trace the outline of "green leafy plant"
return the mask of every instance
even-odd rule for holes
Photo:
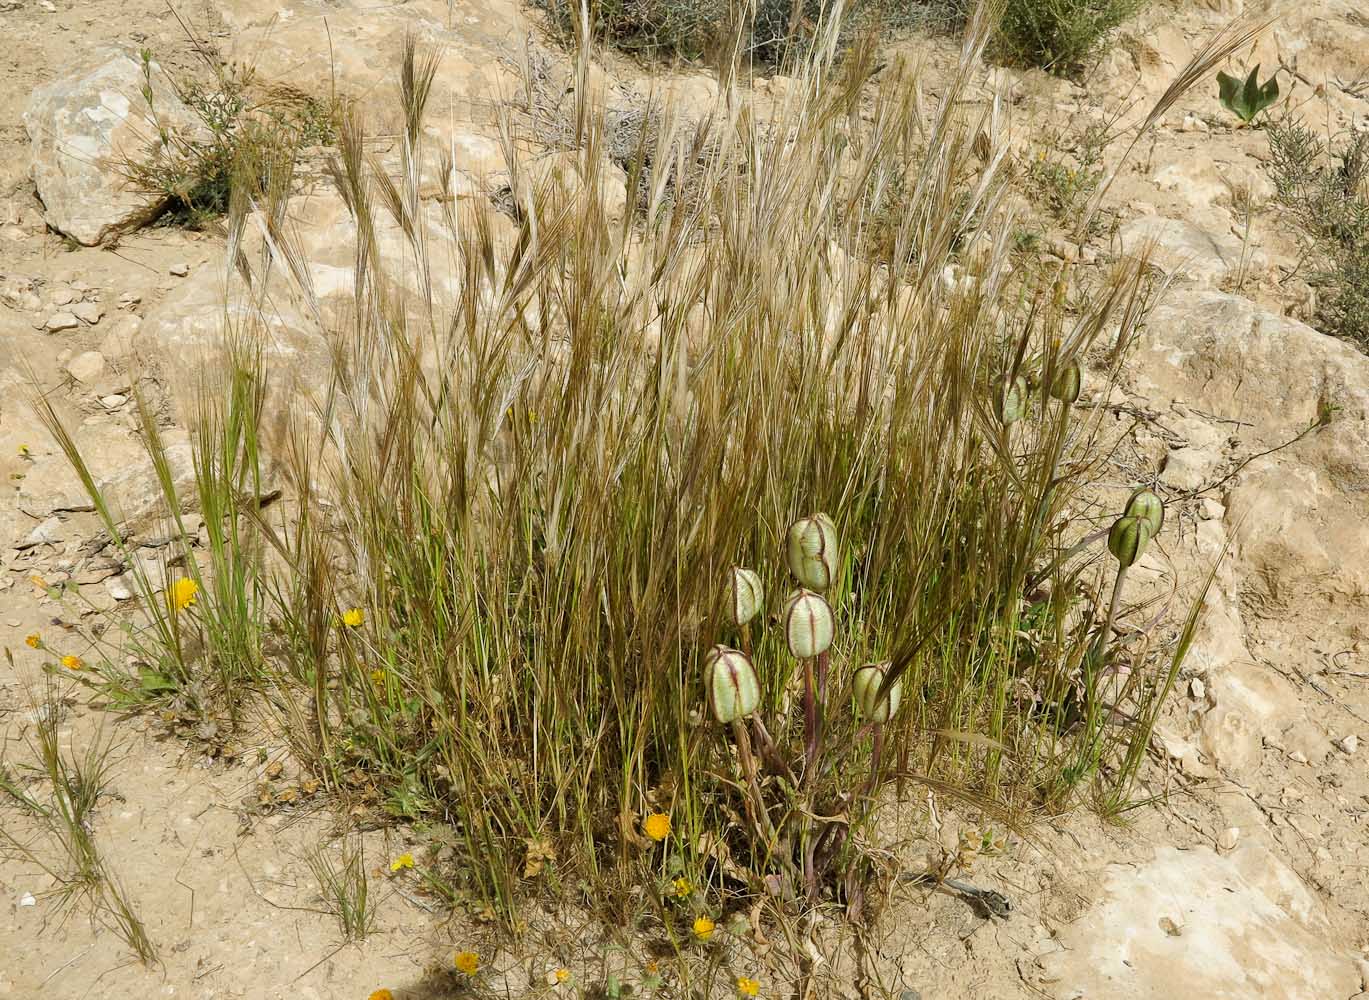
[[[1262,84],[1258,80],[1260,66],[1257,64],[1244,80],[1221,71],[1217,73],[1219,88],[1219,99],[1223,107],[1238,117],[1244,125],[1249,125],[1257,116],[1275,103],[1279,97],[1280,91],[1276,74]]]

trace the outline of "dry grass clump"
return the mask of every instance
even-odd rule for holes
[[[250,273],[264,315],[287,279],[332,339],[335,359],[327,398],[299,402],[286,499],[263,511],[258,429],[268,372],[250,346],[256,329],[233,329],[239,363],[202,402],[193,499],[164,481],[171,510],[199,502],[210,541],[170,547],[196,591],[190,604],[146,580],[140,669],[168,682],[182,710],[222,720],[249,701],[270,709],[301,760],[330,788],[439,829],[453,862],[424,876],[450,899],[474,899],[505,913],[537,886],[647,910],[681,943],[756,896],[858,906],[863,885],[888,867],[866,824],[880,796],[921,783],[1014,818],[1095,796],[1122,807],[1178,661],[1157,666],[1116,600],[1100,607],[1084,585],[1102,554],[1087,493],[1103,458],[1096,413],[1075,405],[1079,367],[1091,359],[1090,389],[1101,393],[1150,303],[1143,264],[1121,264],[1085,295],[1063,269],[1036,286],[1010,273],[1013,220],[1003,209],[1005,157],[994,115],[962,100],[982,50],[982,29],[966,45],[960,70],[929,106],[901,73],[867,90],[862,58],[833,67],[834,27],[770,119],[740,100],[687,132],[667,116],[627,173],[626,216],[611,216],[602,109],[577,87],[578,187],[534,172],[507,122],[514,222],[451,196],[422,199],[424,102],[437,64],[409,48],[402,81],[406,116],[398,177],[380,169],[356,120],[342,127],[334,179],[355,221],[354,293],[341,311],[312,296],[307,252],[287,223],[287,185],[233,200],[229,221],[231,258]],[[716,645],[746,649],[756,686],[731,708],[705,692],[704,662]],[[817,510],[831,515],[820,545],[828,576],[810,579],[783,557],[791,524]],[[794,572],[833,615],[824,649],[794,639],[792,615],[822,612],[812,600],[778,614]],[[743,627],[733,605],[733,566],[753,569],[765,610]],[[898,177],[900,212],[891,220],[878,195]],[[138,680],[110,667],[107,682],[127,696]],[[265,234],[253,269],[248,224]],[[116,539],[117,517],[97,500]],[[877,215],[880,252],[868,253]]]

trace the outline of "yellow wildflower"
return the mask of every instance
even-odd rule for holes
[[[369,995],[368,1000],[393,1000],[393,994],[388,988],[381,988],[374,991]]]
[[[74,655],[66,655],[61,658],[61,664],[71,670],[79,670],[83,669],[85,665],[83,660],[79,657]]]
[[[716,927],[715,923],[708,916],[700,916],[694,920],[692,927],[694,936],[700,941],[706,941],[710,939]]]
[[[682,899],[688,897],[692,891],[692,887],[689,881],[683,877],[677,877],[671,883],[673,896],[678,899]]]
[[[20,444],[18,447],[18,454],[22,457],[29,457],[31,453],[28,445],[24,444]]]
[[[172,588],[172,606],[177,612],[182,611],[195,604],[199,587],[194,580],[183,577],[175,582]]]
[[[25,639],[25,643],[31,648],[36,649],[40,649],[43,645],[41,637],[38,633],[29,634]]]
[[[752,997],[758,996],[760,984],[757,979],[745,977],[739,977],[736,982],[738,993],[745,996]]]
[[[379,687],[383,685],[385,678],[385,672],[380,669],[375,669],[370,672],[370,679],[372,680],[373,684]]]
[[[397,857],[390,865],[390,869],[393,874],[405,869],[412,869],[414,866],[414,859],[411,853],[406,852]]]
[[[571,974],[569,969],[563,967],[555,969],[553,974],[556,984],[563,984],[570,980]]]
[[[477,953],[469,951],[461,951],[456,954],[454,960],[455,967],[462,973],[469,976],[474,974],[480,969],[480,960]]]
[[[663,841],[669,834],[671,830],[671,821],[669,815],[664,813],[653,813],[646,818],[643,824],[643,829],[646,835],[651,839],[658,842]]]
[[[363,609],[358,607],[354,607],[345,611],[342,616],[342,621],[343,625],[349,628],[355,628],[361,626],[365,620],[365,614]]]

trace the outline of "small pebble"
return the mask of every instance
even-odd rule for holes
[[[1294,750],[1288,754],[1288,759],[1296,763],[1303,764],[1308,763],[1308,758],[1301,750]]]
[[[54,314],[47,319],[44,325],[47,330],[55,332],[79,328],[81,322],[69,311],[61,311]]]
[[[1193,699],[1201,701],[1205,699],[1206,695],[1205,685],[1201,678],[1193,678],[1189,686],[1190,694]]]
[[[65,306],[78,299],[76,294],[71,288],[59,288],[52,294],[52,301],[54,305]]]
[[[189,264],[184,262],[179,262],[170,266],[169,273],[174,276],[181,277],[188,275],[189,271]]]
[[[1359,740],[1358,736],[1354,734],[1350,734],[1334,742],[1338,749],[1348,755],[1354,754],[1358,750]]]
[[[1218,837],[1217,844],[1220,851],[1227,852],[1233,850],[1237,845],[1240,835],[1240,829],[1237,827],[1231,827],[1224,830]]]
[[[102,406],[109,410],[114,410],[124,405],[127,401],[127,396],[120,394],[111,394],[100,398],[100,402]]]
[[[36,899],[31,892],[24,892],[17,903],[21,907],[31,907],[36,906]]]

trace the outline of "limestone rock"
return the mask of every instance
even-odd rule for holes
[[[139,60],[125,52],[105,50],[96,65],[36,89],[23,119],[32,145],[32,174],[49,225],[83,244],[96,245],[150,220],[168,200],[160,193],[137,190],[118,169],[119,158],[145,156],[158,130],[141,92],[145,80]],[[197,120],[178,98],[165,74],[154,64],[151,76],[156,112],[161,122],[173,129],[194,129]]]
[[[1106,869],[1103,896],[1087,913],[1058,929],[1058,949],[1039,958],[1053,997],[1098,1000],[1163,1000],[1174,997],[1202,997],[1206,1000],[1306,1000],[1353,995],[1360,976],[1346,946],[1339,946],[1319,902],[1293,871],[1267,851],[1253,845],[1238,847],[1226,837],[1229,853],[1223,855],[1205,847],[1185,851],[1164,847],[1143,866],[1113,865]]]
[[[66,364],[66,371],[75,380],[82,383],[91,383],[105,371],[105,357],[97,351],[89,351],[79,354]]]
[[[1192,282],[1200,286],[1213,286],[1242,266],[1243,243],[1233,236],[1209,231],[1188,222],[1155,216],[1136,219],[1123,226],[1119,233],[1122,252],[1129,256],[1147,252],[1152,263],[1166,273]],[[1245,265],[1248,270],[1262,270],[1267,262],[1262,250],[1252,246],[1246,253]]]
[[[222,268],[204,264],[175,288],[144,319],[134,337],[134,351],[161,371],[176,410],[185,416],[194,415],[202,392],[216,392],[214,380],[231,372],[227,332],[259,349],[269,380],[262,418],[267,435],[284,435],[291,415],[306,416],[323,404],[332,372],[327,338],[285,292],[271,297],[267,306],[259,311],[250,294],[235,280],[225,289]]]

